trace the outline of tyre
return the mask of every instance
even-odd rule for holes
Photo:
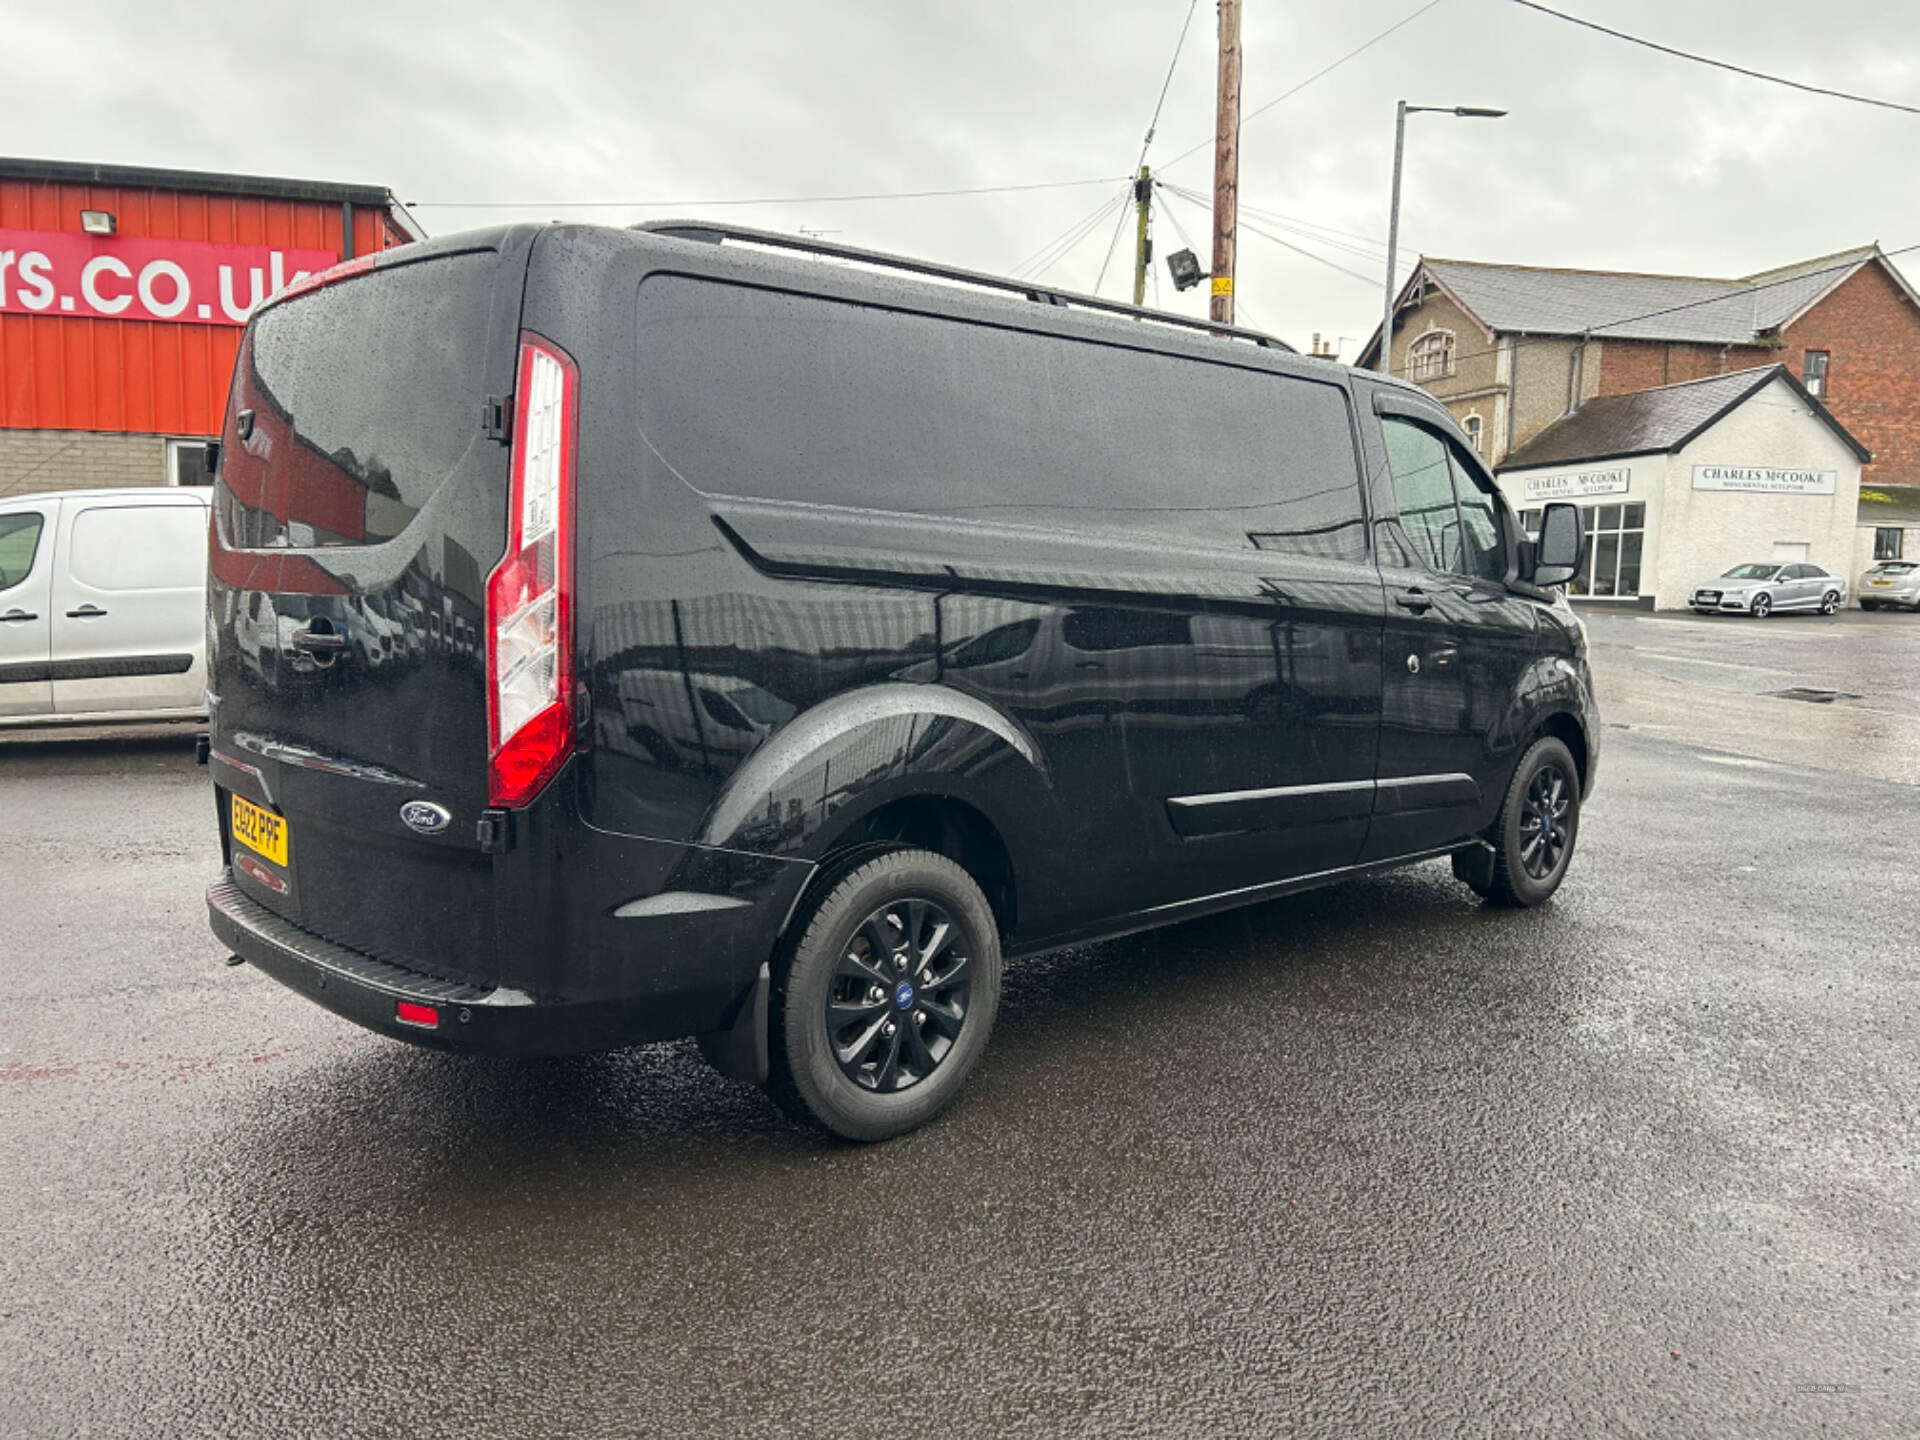
[[[1001,960],[997,922],[979,886],[959,864],[933,852],[905,848],[868,860],[833,881],[790,933],[798,937],[775,964],[770,1014],[768,1091],[788,1115],[857,1142],[885,1140],[914,1129],[950,1105],[978,1062],[994,1024],[1000,994]]]
[[[1823,596],[1819,608],[1821,614],[1830,616],[1836,613],[1840,606],[1840,594],[1835,591],[1828,591]]]
[[[1863,599],[1859,602],[1860,608],[1864,611],[1876,611],[1879,607],[1878,602]]]
[[[1763,592],[1753,598],[1751,606],[1751,613],[1754,618],[1761,619],[1767,618],[1773,608],[1771,596]]]
[[[1558,889],[1573,854],[1578,831],[1580,802],[1578,771],[1568,747],[1555,737],[1542,737],[1528,748],[1515,770],[1494,827],[1485,836],[1494,847],[1491,885],[1481,892],[1491,903],[1528,908],[1544,902]]]

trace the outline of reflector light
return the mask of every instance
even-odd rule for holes
[[[577,410],[577,370],[570,357],[542,337],[522,335],[515,398],[507,549],[487,583],[490,802],[497,806],[524,806],[554,776],[573,748],[572,681],[572,519]]]
[[[425,1028],[437,1028],[439,1021],[439,1015],[436,1007],[400,1000],[396,1005],[396,1018],[402,1023]]]

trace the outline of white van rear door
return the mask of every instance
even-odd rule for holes
[[[53,710],[50,676],[50,589],[60,501],[55,500],[31,504],[0,504],[0,719],[46,716]]]
[[[62,718],[92,713],[194,711],[204,707],[207,508],[196,500],[138,502],[102,497],[64,503],[52,593],[51,657],[54,709]]]

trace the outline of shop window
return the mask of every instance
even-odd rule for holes
[[[1484,456],[1485,452],[1482,441],[1483,427],[1482,417],[1478,415],[1468,415],[1463,422],[1463,429],[1475,452]]]
[[[1569,586],[1571,594],[1598,597],[1630,597],[1639,595],[1646,511],[1643,501],[1582,507],[1583,528],[1588,535],[1586,556],[1581,569]]]
[[[1804,355],[1802,380],[1805,387],[1812,396],[1823,401],[1828,397],[1828,371],[1830,356],[1829,351],[1807,350]]]
[[[1414,381],[1442,378],[1453,374],[1454,335],[1451,331],[1435,330],[1423,335],[1408,348],[1409,375]]]
[[[1902,559],[1903,528],[1898,527],[1877,527],[1874,533],[1874,546],[1873,557],[1875,561],[1897,560]]]
[[[168,467],[168,483],[177,486],[210,486],[214,481],[206,466],[209,442],[188,440],[168,440],[167,445]]]
[[[1543,514],[1543,508],[1530,508],[1520,512],[1519,519],[1524,533],[1528,539],[1537,539]]]

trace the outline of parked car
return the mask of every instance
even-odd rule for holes
[[[55,492],[0,499],[0,726],[188,720],[204,716],[206,683],[208,490],[157,487]]]
[[[1741,613],[1762,619],[1777,611],[1815,611],[1829,615],[1836,613],[1847,598],[1847,581],[1811,563],[1754,562],[1733,567],[1716,580],[1695,587],[1689,596],[1689,607],[1700,612]]]
[[[1864,572],[1860,581],[1859,604],[1862,610],[1876,610],[1882,605],[1902,605],[1920,611],[1920,562],[1895,560],[1878,563]]]
[[[1565,877],[1601,747],[1582,629],[1549,587],[1570,580],[1583,542],[1577,508],[1553,504],[1530,542],[1447,410],[1418,387],[1296,356],[1268,338],[951,270],[757,232],[530,225],[450,237],[354,261],[257,309],[241,341],[215,499],[211,757],[226,872],[207,894],[213,930],[236,954],[327,1007],[387,1035],[457,1051],[558,1054],[692,1035],[712,1063],[841,1136],[871,1141],[908,1130],[949,1104],[988,1042],[1006,958],[1138,930],[1436,857],[1493,903],[1539,905]],[[305,624],[283,642],[313,662],[297,686],[264,682],[239,615],[313,615],[308,597],[345,592],[429,633],[435,662],[381,674],[327,660],[344,642]],[[472,616],[477,644],[445,643],[446,616]]]

